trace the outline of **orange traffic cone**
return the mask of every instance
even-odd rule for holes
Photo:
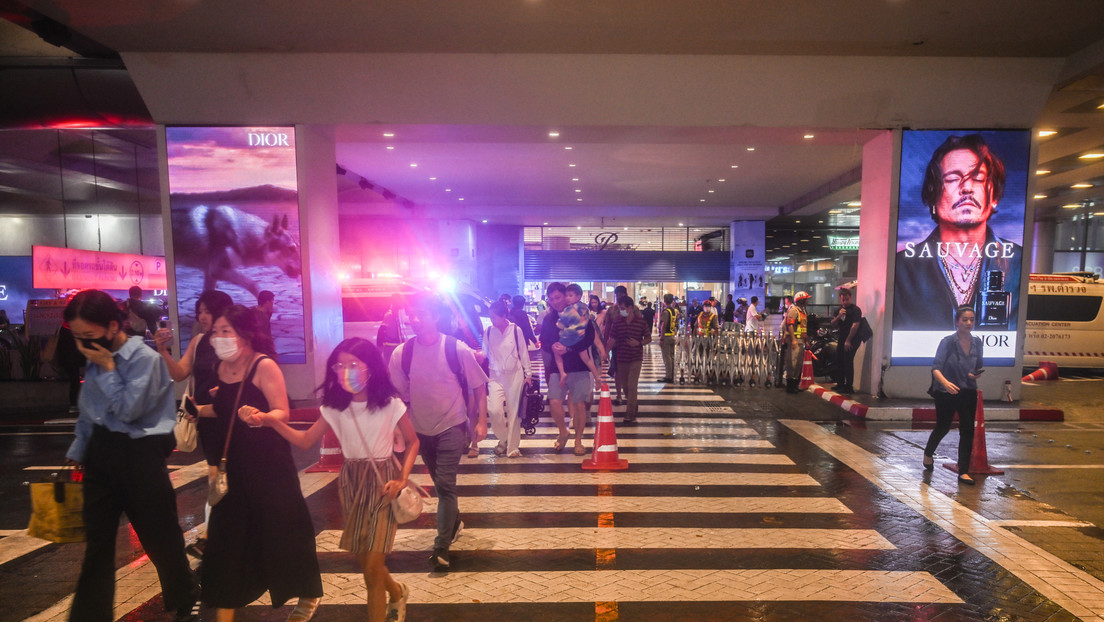
[[[1056,362],[1048,361],[1040,361],[1040,368],[1028,375],[1023,377],[1021,381],[1057,380],[1059,376]]]
[[[1004,474],[1003,470],[992,467],[988,462],[985,437],[984,414],[982,391],[978,389],[974,428],[974,435],[969,470],[969,474],[980,474],[991,475]],[[958,470],[957,463],[949,462],[942,465],[957,474]]]
[[[320,450],[320,459],[316,464],[306,469],[306,472],[312,473],[319,472],[340,472],[344,459],[339,441],[332,430],[327,430],[322,439]]]
[[[807,348],[804,353],[804,359],[799,387],[802,391],[811,386],[815,382],[813,366],[813,353]]]
[[[599,408],[592,457],[583,461],[581,466],[585,470],[623,470],[628,468],[628,461],[624,459],[619,459],[612,406],[608,385],[604,383],[601,387]]]

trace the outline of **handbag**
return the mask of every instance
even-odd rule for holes
[[[398,524],[403,524],[412,521],[421,515],[424,505],[423,497],[429,497],[429,493],[408,478],[406,485],[390,503],[392,514]],[[352,419],[362,443],[368,461],[382,490],[386,483],[376,465],[376,460],[372,457],[355,417]],[[392,452],[391,459],[401,471],[402,467]],[[385,497],[381,496],[381,504],[375,508],[377,512],[381,506]]]
[[[195,413],[189,412],[187,405],[192,399],[194,391],[194,376],[189,378],[177,410],[177,421],[174,427],[174,434],[176,441],[176,448],[183,452],[193,452],[197,446],[197,428],[193,417]]]
[[[81,481],[49,481],[30,484],[32,513],[27,530],[27,535],[58,543],[82,542],[86,539],[82,512],[83,508],[83,491]]]
[[[228,493],[228,480],[226,468],[228,450],[243,389],[246,383],[250,381],[254,369],[263,355],[255,358],[241,382],[230,415],[230,422],[221,458],[219,462],[216,477],[209,484],[207,503],[213,507]]]

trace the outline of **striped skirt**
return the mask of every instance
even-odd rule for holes
[[[368,459],[345,459],[339,478],[339,492],[344,518],[344,529],[339,545],[341,549],[357,553],[372,551],[387,554],[392,550],[397,524],[391,511],[390,503],[382,500],[383,490]],[[394,460],[374,461],[385,482],[396,478],[400,473]]]

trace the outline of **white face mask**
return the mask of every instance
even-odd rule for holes
[[[227,361],[232,360],[238,356],[239,352],[238,339],[234,337],[213,337],[209,340],[218,358],[223,361]]]
[[[622,317],[627,317],[631,314],[628,310],[624,309],[620,309],[619,312]]]

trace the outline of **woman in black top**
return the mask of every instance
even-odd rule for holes
[[[934,463],[934,454],[940,442],[950,429],[955,415],[958,414],[960,435],[957,464],[960,483],[970,485],[975,483],[968,473],[972,449],[977,396],[976,380],[982,371],[983,347],[981,338],[971,335],[976,317],[971,306],[960,306],[955,313],[956,332],[944,338],[939,344],[932,367],[932,385],[929,392],[935,399],[936,423],[925,448],[923,464],[926,470],[932,470]]]
[[[236,609],[246,606],[268,591],[274,608],[292,598],[299,597],[288,622],[306,622],[312,618],[323,593],[311,518],[300,488],[297,471],[288,442],[270,427],[251,427],[241,419],[261,416],[287,422],[289,406],[283,374],[275,361],[271,338],[258,330],[256,312],[241,305],[232,305],[213,324],[211,342],[220,361],[214,402],[217,455],[221,457],[228,433],[231,437],[226,451],[228,492],[212,509],[208,529],[208,541],[202,566],[202,601],[218,610],[218,622],[232,622]]]

